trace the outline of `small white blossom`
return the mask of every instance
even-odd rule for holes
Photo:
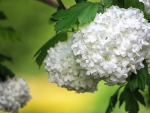
[[[59,42],[54,48],[50,48],[48,51],[48,54],[44,61],[45,65],[46,72],[47,72],[50,78],[49,77],[50,82],[54,83],[58,83],[56,84],[60,87],[68,88],[66,89],[70,90],[74,90],[79,93],[82,92],[93,92],[97,90],[97,85],[99,81],[99,79],[94,79],[94,77],[92,76],[88,76],[86,75],[86,71],[79,66],[76,62],[72,51],[71,48],[72,40],[73,40],[71,36],[66,42]]]
[[[150,53],[148,52],[150,47],[150,25],[144,17],[143,13],[138,9],[134,8],[123,9],[116,6],[111,6],[111,7],[107,9],[105,13],[101,14],[101,13],[96,15],[95,19],[89,25],[79,29],[73,36],[75,38],[71,47],[75,56],[77,56],[76,58],[76,62],[80,64],[81,67],[86,69],[88,75],[93,75],[94,77],[98,77],[102,78],[106,81],[108,85],[122,84],[126,82],[126,78],[130,75],[128,74],[132,72],[136,74],[136,70],[139,69],[138,70],[144,67],[143,63],[142,65],[143,60],[148,58]]]
[[[0,82],[0,110],[8,112],[16,113],[20,107],[24,107],[22,106],[26,105],[27,101],[28,101],[32,98],[31,97],[29,93],[29,89],[26,82],[21,78],[11,78],[13,79],[9,79],[4,82]]]
[[[143,3],[145,7],[145,11],[150,15],[150,0],[138,0]]]

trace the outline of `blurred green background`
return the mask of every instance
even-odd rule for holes
[[[48,83],[48,75],[46,75],[45,71],[43,66],[39,69],[34,60],[33,57],[35,53],[48,39],[52,37],[55,33],[53,29],[54,23],[49,21],[50,16],[57,10],[49,5],[43,3],[36,0],[0,0],[0,10],[4,12],[8,19],[4,21],[0,21],[0,26],[13,26],[21,35],[21,42],[16,41],[12,42],[11,40],[7,39],[0,38],[0,53],[11,55],[13,58],[13,63],[4,63],[19,77],[23,77],[27,82],[30,88],[31,96],[32,94],[32,99],[28,102],[26,106],[18,110],[21,113],[105,113],[106,108],[107,108],[110,96],[114,93],[118,86],[111,87],[105,86],[103,82],[99,83],[98,91],[94,93],[88,93],[78,94],[73,91],[67,91],[66,89],[60,88],[55,84]],[[120,110],[117,103],[116,109],[112,113],[126,113],[123,105]],[[68,8],[71,4],[75,4],[73,0],[62,0]],[[140,113],[148,113],[147,109],[142,106],[141,105],[141,109]],[[0,113],[4,113],[1,110]],[[96,0],[94,1],[100,1]],[[90,0],[93,1],[95,0]]]

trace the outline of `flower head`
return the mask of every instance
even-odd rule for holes
[[[73,38],[71,36],[70,39],[68,41],[64,42],[59,42],[54,48],[50,48],[48,51],[48,54],[44,61],[45,65],[45,68],[47,72],[50,77],[49,79],[51,83],[52,82],[57,83],[58,86],[61,87],[67,88],[69,90],[74,90],[79,93],[82,92],[93,92],[97,90],[97,85],[99,81],[99,79],[94,79],[94,77],[92,76],[87,76],[86,73],[85,69],[81,68],[76,62],[72,51],[71,48],[71,46]]]
[[[19,108],[24,106],[25,104],[26,106],[27,100],[28,102],[31,98],[30,94],[29,93],[29,89],[26,82],[21,78],[15,78],[11,79],[6,80],[8,81],[2,82],[0,84],[0,108],[1,110],[14,113],[15,111],[15,113],[19,111],[18,110]]]
[[[126,9],[120,8],[116,6],[110,6],[112,7],[108,8],[104,14],[97,14],[94,20],[89,25],[78,30],[73,36],[75,38],[71,47],[75,56],[76,56],[76,62],[83,68],[87,70],[87,74],[89,75],[93,75],[94,77],[98,77],[102,78],[106,81],[108,85],[121,84],[125,83],[127,78],[131,72],[136,73],[137,73],[136,70],[144,67],[143,63],[143,60],[148,58],[150,53],[147,51],[149,51],[150,43],[150,25],[144,17],[142,12],[139,9],[131,8]]]

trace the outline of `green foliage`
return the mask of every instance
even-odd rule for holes
[[[124,1],[126,0],[116,0],[118,1],[118,5],[120,8],[124,8]]]
[[[144,60],[144,68],[143,68],[139,70],[137,70],[137,74],[132,73],[132,75],[130,77],[128,83],[129,81],[129,87],[132,92],[138,89],[143,90],[145,89],[145,85],[146,85],[149,74],[148,75],[148,71],[147,68],[148,70],[146,62]]]
[[[117,6],[121,7],[119,5],[119,0],[114,0],[112,1],[112,5]],[[123,0],[120,0],[121,1]]]
[[[132,6],[134,6],[134,5],[139,3],[139,0],[123,0],[123,3],[124,1],[124,8],[128,8]],[[122,1],[122,0],[119,0],[121,1]]]
[[[59,5],[59,6],[57,10],[66,9],[65,6],[61,0],[57,0],[57,1]]]
[[[120,95],[119,98],[119,107],[121,107],[121,106],[125,101],[125,110],[129,113],[138,113],[139,109],[139,107],[138,102],[145,106],[146,106],[146,105],[143,95],[138,91],[140,90],[136,90],[133,92],[131,91],[129,87],[129,84],[126,84],[124,89]],[[119,94],[119,90],[123,87],[121,86],[120,86],[115,93],[111,96],[110,100],[109,105],[105,113],[111,113],[115,107],[116,103],[117,103],[118,99],[117,99]]]
[[[10,38],[13,42],[15,40],[19,40],[20,42],[21,37],[19,33],[18,33],[11,27],[1,27],[0,25],[0,35],[3,36],[1,37],[5,39],[6,38]],[[3,12],[1,10],[0,12],[0,20],[6,20],[7,18]]]
[[[1,11],[0,12],[0,20],[6,20],[7,18],[5,14]]]
[[[112,5],[119,6],[121,8],[125,8],[125,1],[127,0],[113,0],[112,3]],[[132,1],[133,0],[129,1],[132,2]],[[130,6],[131,8],[131,5]],[[129,8],[129,7],[128,6],[128,8]]]
[[[57,1],[59,5],[57,9],[57,11],[61,10],[62,9],[66,9],[66,7],[65,6],[61,0],[57,0]],[[57,12],[53,13],[51,18],[50,19],[50,20],[56,22],[54,21],[58,21],[53,18],[53,17],[56,13]]]
[[[0,63],[5,62],[3,61],[7,61],[12,62],[12,57],[11,56],[7,56],[2,54],[0,54]]]
[[[128,8],[132,6],[132,7],[137,8],[139,8],[141,4],[140,4],[139,0],[124,0],[124,8]]]
[[[88,0],[75,0],[76,3],[84,2]]]
[[[108,7],[112,4],[113,0],[102,0],[101,3],[106,7]]]
[[[120,103],[120,107],[123,103],[124,101],[125,103],[125,110],[129,113],[138,113],[139,109],[139,106],[137,101],[134,97],[134,93],[130,91],[131,90],[127,87],[129,86],[127,85],[124,90],[121,94],[119,98]]]
[[[67,33],[65,32],[61,32],[57,34],[49,40],[35,53],[34,57],[36,57],[36,62],[39,66],[39,68],[42,64],[47,54],[47,51],[50,47],[54,47],[56,43],[57,44],[60,40],[62,42],[67,40],[68,38]]]
[[[104,9],[103,5],[99,3],[98,5],[98,9],[97,13],[104,13]]]
[[[126,9],[130,7],[142,9],[143,11],[144,7],[143,9],[143,5],[140,1],[139,3],[139,0],[113,0],[112,3],[112,5],[115,5],[120,7],[121,8],[126,8]],[[104,1],[105,1],[106,0],[104,0]]]
[[[146,96],[146,103],[147,107],[149,107],[150,109],[150,95],[148,93]]]
[[[147,82],[149,95],[150,95],[150,76],[148,76]]]
[[[73,28],[76,22],[78,21],[79,23],[79,25],[81,25],[91,22],[94,18],[96,14],[96,13],[98,10],[98,3],[86,2],[82,2],[80,3],[76,3],[78,4],[74,5],[68,9],[66,10],[63,9],[58,11],[53,17],[55,20],[58,20],[55,26],[55,31],[57,32],[62,31],[66,31],[71,28]]]
[[[116,105],[119,92],[119,91],[122,86],[120,87],[119,87],[117,91],[114,93],[115,94],[111,96],[109,104],[107,108],[106,113],[110,113],[114,110],[112,109],[115,108],[115,104]]]
[[[17,32],[11,27],[1,27],[0,25],[0,35],[3,36],[1,37],[5,39],[8,38],[12,40],[13,41],[17,41],[15,40],[20,41],[21,39],[21,35]]]
[[[0,81],[4,81],[8,79],[9,78],[11,78],[15,76],[13,72],[8,68],[5,66],[1,64],[0,65]]]
[[[143,96],[139,91],[135,91],[134,94],[135,99],[139,101],[142,105],[146,106],[146,104]]]
[[[2,63],[5,61],[13,62],[12,61],[12,57],[11,56],[7,56],[0,53],[0,76],[0,81],[5,81],[9,78],[11,78],[15,76],[13,72],[8,68],[5,66],[1,64]],[[10,27],[4,28],[0,26],[0,34],[2,37],[3,38],[7,38],[7,37],[11,39],[12,40],[16,40],[21,38],[19,37],[18,39],[18,35],[13,28]],[[3,12],[1,10],[0,12],[0,20],[6,20],[7,18]]]

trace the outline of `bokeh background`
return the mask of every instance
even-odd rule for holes
[[[35,63],[35,59],[33,57],[36,51],[48,40],[52,37],[55,33],[53,29],[54,23],[49,20],[50,16],[57,10],[49,5],[43,3],[36,0],[0,0],[0,10],[4,12],[8,19],[4,21],[0,21],[0,26],[13,26],[17,32],[21,33],[21,41],[16,41],[12,42],[11,40],[7,39],[0,38],[0,52],[4,54],[11,55],[13,58],[13,63],[5,63],[16,75],[18,77],[23,77],[27,82],[29,86],[32,98],[23,108],[19,109],[19,113],[105,113],[106,108],[107,108],[110,96],[114,93],[118,86],[109,87],[104,85],[104,82],[100,82],[98,87],[98,91],[91,93],[85,93],[79,94],[73,91],[67,91],[66,89],[58,87],[56,84],[49,83],[48,79],[48,75],[46,74],[44,69],[44,65],[39,69],[38,65]],[[116,107],[112,113],[126,113],[124,110],[124,104],[119,110],[118,103]],[[74,0],[62,0],[68,8],[71,4],[74,4]],[[148,113],[148,110],[142,106],[141,107],[140,113]],[[100,1],[98,0],[90,0],[93,1]],[[0,113],[4,113],[1,110]]]

